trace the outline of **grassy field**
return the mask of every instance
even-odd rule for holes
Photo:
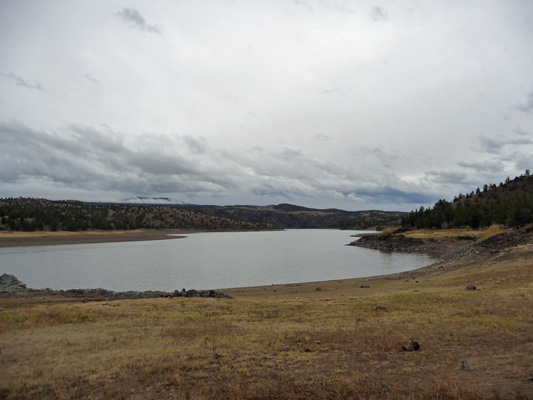
[[[533,243],[497,252],[487,252],[397,276],[225,290],[234,299],[177,298],[90,302],[53,296],[0,298],[0,399],[112,399],[457,399],[533,399],[533,383],[527,379],[533,372]],[[400,343],[411,339],[419,341],[420,351],[404,351]],[[473,371],[460,370],[463,360],[476,367]],[[478,290],[466,290],[467,285],[475,285]]]

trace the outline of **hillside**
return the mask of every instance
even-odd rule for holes
[[[362,229],[373,228],[377,226],[399,225],[401,218],[405,213],[399,212],[371,211],[347,211],[336,209],[316,209],[287,204],[281,204],[272,206],[195,206],[191,208],[204,214],[263,224],[274,225],[283,229],[313,229],[318,228],[341,229]]]
[[[0,198],[0,229],[18,231],[62,230],[75,231],[83,231],[95,229],[106,230],[158,229],[224,230],[298,229],[303,228],[364,229],[377,226],[398,225],[403,212],[364,211],[352,212],[334,209],[320,210],[285,204],[270,206],[211,206],[177,205],[125,204],[112,204],[86,203],[72,200],[60,201],[26,198]]]
[[[468,226],[472,228],[484,227],[496,224],[512,227],[518,227],[533,223],[533,177],[527,169],[525,174],[512,179],[508,178],[499,184],[486,184],[481,188],[477,188],[467,195],[462,194],[456,195],[452,203],[441,199],[431,208],[426,209],[422,207],[402,217],[402,227],[411,228],[434,228],[463,227]]]
[[[218,230],[251,230],[274,229],[274,226],[245,221],[238,221],[220,216],[206,215],[191,209],[172,206],[152,206],[113,204],[96,204],[77,201],[54,201],[43,199],[21,198],[0,199],[0,229],[18,231],[22,230],[27,231],[46,230],[57,231],[61,230],[76,231],[84,231],[93,229],[108,230],[161,229]]]

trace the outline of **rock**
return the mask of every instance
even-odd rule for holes
[[[316,287],[316,291],[321,291],[322,290],[321,287]]]
[[[144,291],[142,292],[136,291],[116,292],[101,288],[89,289],[54,290],[50,288],[42,290],[32,289],[28,289],[25,284],[18,280],[14,275],[4,274],[0,278],[0,295],[10,296],[19,291],[25,291],[29,293],[35,293],[35,295],[63,295],[73,297],[80,297],[84,299],[83,301],[96,301],[126,299],[153,298],[162,297],[168,298],[175,297],[231,298],[230,296],[211,290],[206,290],[198,291],[193,289],[189,290],[182,289],[181,291],[175,290],[174,292],[152,291]]]
[[[0,293],[5,293],[10,294],[19,291],[23,291],[27,290],[26,285],[16,278],[15,276],[7,274],[0,275]]]
[[[310,352],[313,351],[309,348],[306,348],[305,351],[306,352]]]
[[[387,385],[386,384],[382,384],[382,390],[383,394],[389,395],[387,394],[389,394],[389,390]]]
[[[413,340],[410,340],[400,343],[401,346],[404,351],[418,351],[420,348],[420,346],[418,342]]]
[[[474,371],[475,369],[475,367],[468,362],[466,360],[462,362],[461,367],[460,369],[466,371]]]
[[[470,285],[466,287],[467,290],[472,291],[477,290],[477,287],[473,285]]]
[[[361,285],[360,288],[370,288],[370,286],[366,285]]]

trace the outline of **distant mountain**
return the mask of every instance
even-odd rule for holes
[[[493,183],[483,185],[482,189],[478,187],[467,194],[461,193],[454,197],[453,203],[443,200],[438,201],[434,206],[426,209],[421,208],[405,215],[402,219],[402,226],[409,228],[437,228],[460,227],[468,226],[474,228],[489,226],[493,224],[498,224],[510,227],[517,227],[533,223],[533,177],[528,169],[524,174],[513,179],[508,178],[498,185]]]
[[[175,199],[167,197],[145,197],[139,196],[137,197],[131,197],[123,200],[121,203],[125,204],[148,205],[186,205],[189,204]]]

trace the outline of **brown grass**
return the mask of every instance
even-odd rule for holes
[[[432,230],[423,229],[421,230],[414,230],[405,232],[404,235],[409,237],[425,239],[432,238],[436,239],[441,238],[471,237],[480,240],[484,240],[497,234],[505,232],[507,230],[497,225],[493,225],[489,227],[474,230],[467,228],[448,229]]]
[[[533,266],[533,245],[527,245],[505,252],[460,260],[393,278],[360,279],[227,290],[234,300],[189,298],[131,300],[84,303],[78,300],[52,297],[33,299],[0,299],[0,398],[17,399],[106,399],[110,398],[159,399],[474,399],[482,398],[523,399],[533,398],[533,383],[526,378],[533,372]],[[421,351],[404,352],[399,343],[408,339],[418,340]],[[460,370],[462,360],[468,360],[477,370],[470,372]],[[475,284],[479,290],[467,292],[466,285]]]

